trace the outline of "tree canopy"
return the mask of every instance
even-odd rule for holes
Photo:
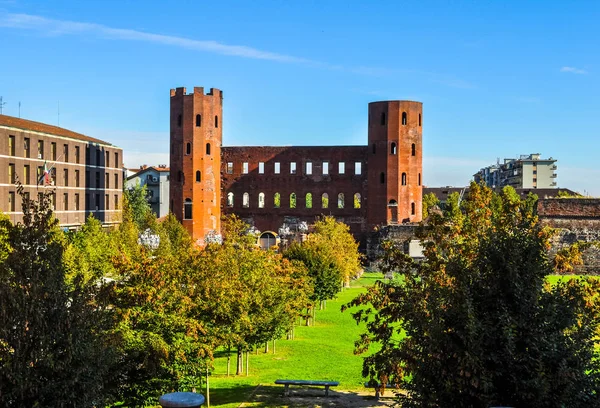
[[[599,323],[598,279],[572,279],[552,285],[547,283],[546,276],[555,272],[546,252],[552,231],[539,225],[535,210],[535,196],[522,201],[512,188],[506,188],[498,195],[488,188],[472,183],[467,197],[460,201],[458,195],[449,196],[445,212],[430,212],[428,223],[418,233],[425,249],[423,262],[415,262],[393,243],[385,243],[384,271],[395,271],[395,280],[380,282],[349,304],[364,307],[353,315],[357,320],[367,322],[367,331],[357,343],[357,352],[364,352],[374,343],[380,347],[364,360],[363,375],[384,383],[401,385],[409,393],[402,406],[427,407],[486,407],[498,405],[521,407],[578,407],[597,406],[600,402],[600,367],[596,352]]]

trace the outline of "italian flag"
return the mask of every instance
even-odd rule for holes
[[[50,175],[49,171],[46,160],[44,163],[43,172],[38,183],[39,184],[46,185],[50,184]]]

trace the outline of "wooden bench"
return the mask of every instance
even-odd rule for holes
[[[331,381],[299,380],[289,380],[279,379],[275,381],[275,384],[282,384],[285,386],[284,393],[285,396],[289,396],[289,385],[312,386],[325,386],[325,396],[328,396],[329,387],[338,386],[339,382],[335,381]]]

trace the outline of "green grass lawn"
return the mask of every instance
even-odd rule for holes
[[[259,383],[273,387],[275,379],[335,380],[341,384],[335,389],[346,390],[360,390],[364,381],[361,375],[363,357],[354,355],[354,342],[364,330],[364,326],[358,326],[351,316],[351,309],[341,313],[341,305],[347,303],[367,287],[373,285],[375,281],[383,277],[378,273],[366,273],[350,287],[341,292],[337,299],[328,301],[325,310],[318,310],[316,316],[316,324],[310,327],[296,326],[294,340],[281,339],[276,342],[276,354],[272,353],[271,345],[267,355],[262,348],[257,355],[251,352],[249,362],[249,376],[226,376],[226,356],[224,352],[218,353],[215,362],[215,369],[210,379],[210,392],[211,406],[227,408],[237,407],[249,397]],[[235,373],[236,356],[232,353],[231,370]],[[276,388],[283,393],[283,385]]]

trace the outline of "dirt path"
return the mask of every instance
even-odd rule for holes
[[[239,408],[347,408],[385,408],[394,406],[395,401],[391,397],[392,395],[388,390],[387,397],[376,401],[372,394],[366,394],[348,391],[335,391],[331,389],[328,397],[324,397],[324,390],[320,388],[296,387],[290,388],[290,397],[283,396],[283,388],[259,385],[254,392],[249,401],[240,405]]]

